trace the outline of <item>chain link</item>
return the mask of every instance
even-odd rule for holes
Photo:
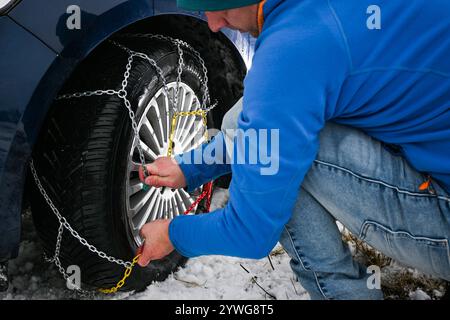
[[[140,259],[141,254],[137,254],[133,259],[131,266],[126,268],[123,276],[121,280],[113,287],[106,289],[99,289],[100,292],[107,294],[115,293],[123,287],[127,278],[130,276],[134,266],[137,264],[139,257]]]
[[[76,98],[87,97],[95,96],[108,95],[118,95],[119,91],[118,91],[110,89],[106,90],[86,91],[85,92],[69,94],[65,94],[57,97],[55,100],[60,100]]]
[[[188,112],[179,112],[178,107],[179,90],[183,71],[185,65],[183,48],[189,50],[199,62],[202,68],[203,78],[199,76],[199,80],[202,85],[202,110],[197,110],[195,115],[202,116],[206,131],[205,137],[207,133],[206,118],[207,113],[217,106],[217,101],[214,105],[207,107],[210,103],[207,70],[206,65],[199,52],[184,41],[161,35],[145,34],[128,34],[115,37],[118,38],[129,38],[136,37],[156,39],[169,42],[175,45],[177,50],[178,60],[176,86],[173,96],[170,96],[167,82],[162,69],[158,66],[156,61],[144,53],[134,51],[123,45],[115,41],[110,40],[110,43],[125,51],[128,55],[127,65],[123,77],[120,90],[111,89],[79,92],[61,95],[56,98],[57,101],[78,98],[107,95],[119,97],[123,102],[128,112],[134,136],[137,142],[139,139],[139,135],[138,126],[136,122],[136,116],[129,99],[127,89],[133,63],[136,57],[146,60],[154,69],[163,83],[163,87],[172,109],[174,113],[174,120],[179,116],[188,115],[192,115]],[[124,285],[126,280],[130,275],[133,268],[137,262],[139,255],[134,257],[133,261],[126,261],[108,255],[91,244],[76,231],[61,214],[48,195],[41,182],[37,173],[33,159],[30,160],[30,169],[34,180],[41,194],[52,211],[59,221],[59,225],[54,254],[53,258],[45,258],[47,261],[55,264],[66,281],[69,277],[62,265],[59,258],[64,229],[67,229],[73,237],[79,241],[79,243],[101,258],[125,267],[125,272],[123,278],[113,287],[109,289],[99,289],[104,293],[115,293]],[[145,176],[149,176],[145,164],[145,157],[141,146],[138,142],[136,146],[138,150],[140,161],[143,167]],[[89,295],[91,293],[80,288],[74,288],[77,292],[83,295]],[[207,194],[204,192],[194,203],[198,204]],[[168,155],[171,155],[171,144],[170,142]],[[171,137],[175,128],[173,126]],[[191,206],[190,211],[195,206]]]

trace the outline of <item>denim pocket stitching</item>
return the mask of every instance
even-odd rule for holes
[[[361,228],[360,234],[359,236],[362,241],[366,238],[368,228],[371,226],[381,229],[387,233],[394,235],[412,239],[413,240],[426,243],[429,245],[435,246],[444,247],[448,249],[449,245],[448,244],[448,240],[445,238],[439,239],[420,236],[415,236],[410,233],[406,231],[394,231],[388,228],[377,222],[370,220],[366,220],[363,224]]]
[[[410,239],[417,242],[425,245],[429,247],[440,248],[446,250],[446,257],[448,265],[450,265],[450,248],[448,239],[444,238],[440,239],[420,236],[415,236],[408,232],[404,231],[394,231],[383,225],[374,221],[370,220],[366,220],[363,224],[360,231],[359,236],[361,240],[365,241],[370,226],[373,227],[375,233],[376,229],[381,229],[386,234],[394,235],[398,237],[399,236]],[[387,237],[386,239],[385,239],[390,247],[390,241]],[[440,271],[434,271],[438,273]]]

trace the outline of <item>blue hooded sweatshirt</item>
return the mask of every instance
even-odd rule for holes
[[[204,215],[176,217],[169,225],[169,237],[178,252],[189,257],[214,254],[253,258],[261,258],[267,255],[277,242],[284,226],[289,219],[303,179],[317,154],[319,133],[328,120],[357,128],[383,142],[400,146],[404,157],[417,170],[431,175],[440,185],[450,192],[450,0],[377,0],[375,9],[371,0],[268,0],[264,7],[264,26],[256,44],[252,67],[245,80],[243,108],[237,124],[242,129],[279,129],[279,172],[274,175],[261,175],[262,164],[216,165],[197,165],[183,163],[181,156],[176,158],[185,174],[190,190],[214,178],[232,172],[229,201],[225,208]],[[224,143],[220,133],[210,144]],[[234,141],[240,145],[246,141]]]

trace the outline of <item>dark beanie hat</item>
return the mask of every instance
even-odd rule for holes
[[[242,7],[257,3],[262,0],[177,0],[177,4],[179,8],[192,11],[216,11]]]

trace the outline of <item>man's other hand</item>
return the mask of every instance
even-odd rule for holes
[[[138,263],[141,267],[145,267],[153,260],[158,260],[163,258],[170,254],[174,249],[174,248],[169,238],[168,230],[171,219],[165,220],[156,220],[152,222],[145,224],[140,231],[140,234],[143,239],[145,239],[140,258],[138,259]]]

